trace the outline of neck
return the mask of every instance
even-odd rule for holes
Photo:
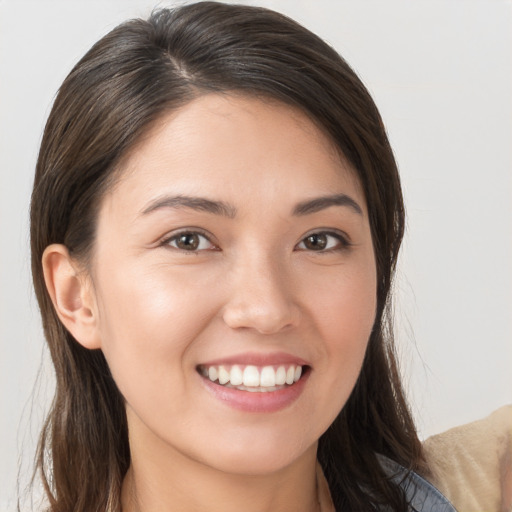
[[[140,477],[132,467],[127,474],[123,486],[123,512],[191,511],[198,512],[233,512],[243,510],[247,512],[321,512],[314,483],[306,493],[304,485],[293,485],[285,478],[274,475],[271,482],[264,482],[260,479],[242,481],[233,475],[208,480],[180,481],[181,487],[172,484],[172,479],[164,486],[159,482],[152,482]]]
[[[170,512],[174,511],[207,512],[233,512],[243,510],[247,512],[319,512],[319,507],[316,471],[316,445],[311,447],[301,456],[291,464],[272,473],[255,475],[228,473],[194,460],[170,448],[145,443],[141,446],[131,440],[131,465],[124,480],[122,490],[122,512]]]

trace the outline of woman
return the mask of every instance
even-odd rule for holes
[[[240,510],[453,510],[445,499],[415,473],[428,470],[404,397],[394,356],[389,315],[390,285],[403,232],[404,216],[398,172],[380,117],[370,96],[348,65],[325,43],[289,19],[268,10],[207,2],[155,13],[148,21],[137,20],[121,25],[98,42],[75,67],[61,87],[45,129],[36,172],[31,211],[32,269],[46,335],[56,371],[57,387],[54,403],[41,437],[39,463],[51,511]]]

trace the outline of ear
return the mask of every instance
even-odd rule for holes
[[[52,244],[45,249],[42,259],[43,270],[46,286],[58,316],[65,327],[80,344],[86,348],[91,349],[101,348],[98,326],[98,317],[95,297],[90,279],[83,273],[78,272],[78,265],[71,257],[66,247],[60,244]]]

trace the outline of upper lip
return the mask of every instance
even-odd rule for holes
[[[201,363],[200,366],[208,366],[231,365],[239,364],[240,365],[267,366],[293,364],[303,366],[309,366],[308,362],[301,358],[285,352],[265,353],[246,352],[216,359]]]

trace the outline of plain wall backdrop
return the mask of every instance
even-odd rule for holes
[[[483,416],[512,399],[512,1],[495,0],[314,0],[258,0],[246,3],[267,6],[291,16],[327,40],[347,59],[371,91],[384,119],[400,167],[408,215],[408,227],[396,283],[397,338],[410,400],[422,437]],[[31,289],[28,238],[28,207],[34,168],[43,127],[56,91],[74,63],[105,33],[126,18],[148,15],[156,1],[0,0],[0,493],[0,511],[15,509],[14,497],[18,467],[22,466],[21,484],[26,484],[40,423],[52,393],[52,371],[46,355],[37,305]]]

